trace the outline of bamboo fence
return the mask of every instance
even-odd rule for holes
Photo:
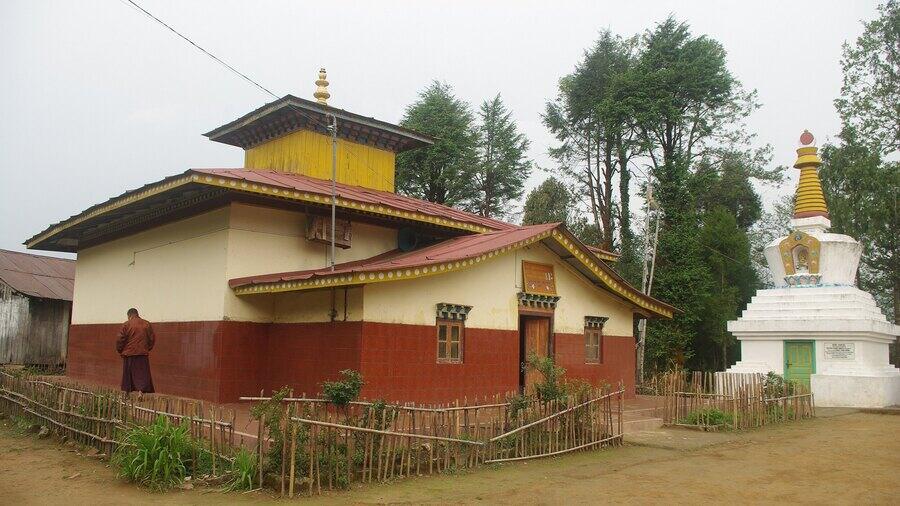
[[[704,373],[675,370],[655,378],[656,386],[662,396],[664,424],[710,430],[725,428],[736,430],[755,428],[778,422],[795,421],[815,416],[814,398],[808,387],[802,383],[775,381],[760,374]]]
[[[187,424],[191,437],[202,444],[196,446],[196,451],[211,457],[213,475],[218,474],[232,457],[235,447],[234,412],[209,403],[154,394],[139,399],[119,391],[91,385],[66,384],[10,374],[0,369],[0,410],[8,415],[25,419],[34,424],[46,426],[57,435],[85,446],[96,448],[100,455],[110,456],[121,443],[121,432],[133,426],[153,424],[160,415],[165,417],[175,424]],[[196,454],[192,462],[199,461]]]
[[[548,402],[531,397],[508,401],[502,396],[435,406],[393,405],[359,401],[339,408],[322,399],[300,397],[277,400],[274,408],[259,417],[257,456],[261,481],[281,491],[282,495],[292,497],[297,493],[318,494],[323,490],[344,489],[353,483],[374,482],[474,468],[487,464],[517,461],[559,455],[570,452],[591,450],[622,444],[623,388],[613,391],[607,388]],[[241,398],[255,403],[271,403],[273,398],[261,396]]]

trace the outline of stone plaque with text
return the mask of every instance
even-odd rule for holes
[[[855,360],[855,343],[834,342],[824,343],[824,355],[827,360]]]

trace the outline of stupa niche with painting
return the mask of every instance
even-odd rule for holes
[[[818,406],[882,407],[900,404],[900,371],[889,363],[889,346],[900,333],[900,327],[887,321],[871,295],[856,287],[856,277],[863,246],[852,237],[828,232],[831,224],[817,171],[821,163],[813,135],[806,131],[802,134],[794,168],[801,170],[789,235],[777,239],[765,247],[765,257],[776,287],[758,291],[739,319],[728,323],[728,330],[741,342],[741,360],[727,371],[737,373],[766,373],[771,371],[784,375],[785,379],[809,383]]]

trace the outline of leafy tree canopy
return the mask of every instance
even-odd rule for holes
[[[845,126],[854,129],[856,142],[869,145],[876,151],[883,154],[896,153],[900,148],[900,4],[895,0],[890,0],[878,7],[879,17],[864,24],[864,33],[852,44],[844,43],[841,63],[843,70],[843,83],[840,97],[834,101]]]
[[[900,207],[897,202],[900,191],[900,163],[883,160],[877,151],[861,141],[853,127],[847,126],[839,137],[841,144],[824,146],[822,150],[823,165],[819,173],[828,206],[834,232],[844,233],[857,239],[863,246],[859,282],[861,288],[871,292],[890,319],[896,321],[900,316],[900,232]]]
[[[572,197],[565,185],[554,177],[550,177],[529,193],[526,199],[523,212],[522,225],[529,225],[558,222],[569,223],[571,218],[571,205]]]

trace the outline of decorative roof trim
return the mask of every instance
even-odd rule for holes
[[[111,199],[104,203],[93,206],[79,214],[49,227],[44,231],[27,240],[25,244],[28,248],[32,248],[39,243],[65,230],[90,219],[122,207],[187,184],[192,183],[191,170],[182,175],[167,178],[158,183],[153,183]]]
[[[367,272],[353,273],[342,273],[317,277],[311,279],[242,285],[233,288],[236,295],[241,295],[265,293],[274,293],[340,286],[350,286],[425,277],[464,269],[480,263],[510,251],[516,250],[551,236],[548,231],[508,245],[498,248],[470,258],[437,263],[415,267],[407,267]]]
[[[191,180],[203,184],[222,187],[244,192],[275,197],[290,200],[323,205],[331,205],[331,199],[329,195],[278,187],[262,183],[249,182],[217,175],[196,173],[191,175]],[[415,221],[462,230],[481,233],[494,230],[484,226],[418,212],[411,212],[393,208],[383,204],[373,204],[356,201],[345,197],[337,197],[335,206],[348,210]]]
[[[548,295],[519,292],[517,298],[518,296],[519,305],[525,307],[543,309],[555,309],[561,297],[559,296]]]
[[[671,319],[674,315],[675,308],[669,306],[639,292],[628,284],[612,271],[606,272],[609,267],[595,261],[590,257],[596,257],[589,250],[580,248],[577,239],[565,232],[560,231],[560,229],[553,229],[552,234],[553,238],[576,258],[596,276],[600,279],[607,289],[641,308]]]
[[[608,251],[598,247],[587,245],[588,249],[602,260],[613,262],[618,262],[621,255]]]
[[[585,316],[585,327],[592,328],[601,328],[601,330],[607,321],[608,321],[609,317],[597,316]]]
[[[293,201],[324,205],[330,205],[332,199],[328,195],[279,187],[274,185],[246,181],[231,177],[202,173],[192,169],[179,176],[174,176],[157,183],[153,183],[111,199],[105,203],[93,206],[80,214],[58,223],[24,242],[28,248],[32,248],[51,237],[85,221],[122,207],[156,195],[191,183],[228,189],[245,193],[267,196]],[[493,231],[490,227],[424,213],[398,209],[382,204],[372,204],[339,197],[336,202],[337,207],[347,210],[406,220],[415,221],[432,225],[479,233]]]
[[[651,313],[668,318],[673,318],[675,308],[642,294],[625,282],[589,250],[581,247],[579,241],[559,227],[506,246],[470,258],[431,264],[418,267],[408,267],[367,272],[328,274],[302,280],[269,282],[237,286],[233,288],[236,295],[242,295],[307,290],[339,286],[351,286],[424,277],[465,269],[495,256],[519,249],[539,241],[552,238],[585,266],[598,278],[607,290],[630,303]]]
[[[469,312],[471,311],[472,306],[447,303],[436,303],[436,318],[439,319],[454,320],[465,321]]]

